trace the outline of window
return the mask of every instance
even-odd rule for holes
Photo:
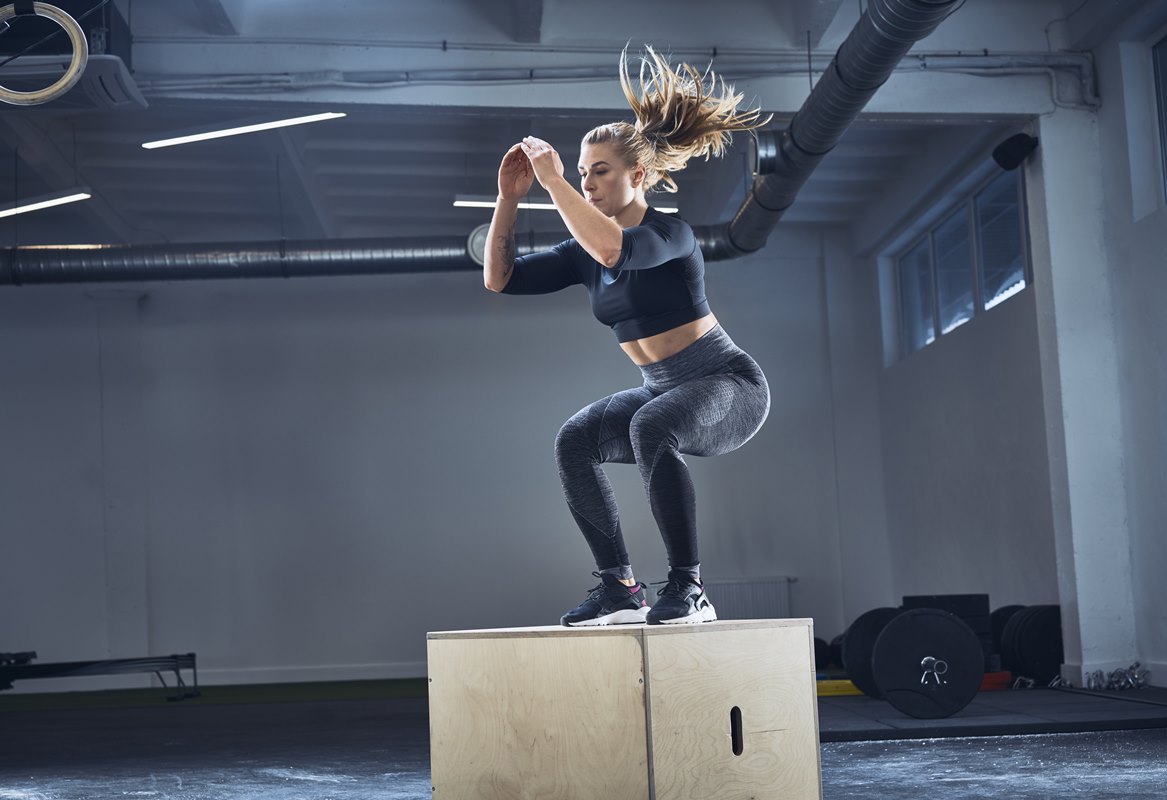
[[[1000,172],[966,196],[948,214],[926,228],[923,234],[895,259],[899,301],[901,354],[905,356],[918,350],[1024,289],[1028,284],[1028,263],[1024,238],[1022,189],[1019,170]]]
[[[983,300],[982,307],[987,310],[1026,287],[1022,238],[1021,217],[1017,176],[1015,172],[1005,172],[996,178],[975,197],[975,209],[978,251],[978,270]]]
[[[1161,162],[1163,170],[1164,192],[1167,198],[1167,36],[1152,47],[1152,54],[1155,76],[1155,87],[1159,119],[1160,144],[1162,155]]]
[[[966,210],[962,208],[942,222],[932,234],[936,269],[941,333],[946,334],[972,318],[974,304],[968,214]]]
[[[905,354],[914,352],[935,340],[935,330],[933,308],[933,296],[930,265],[929,240],[926,238],[899,260],[899,281],[901,297],[901,339],[905,347]]]

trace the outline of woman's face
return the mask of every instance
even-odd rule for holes
[[[628,206],[643,191],[644,173],[642,168],[628,168],[612,145],[606,143],[582,145],[578,168],[581,180],[582,193],[589,203],[606,215],[612,217]]]

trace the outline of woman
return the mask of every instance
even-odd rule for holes
[[[650,48],[641,61],[638,93],[631,86],[624,53],[620,61],[621,84],[637,122],[618,122],[596,127],[583,138],[579,166],[582,196],[565,180],[559,154],[546,142],[530,136],[507,150],[499,170],[499,195],[485,253],[484,281],[489,290],[510,294],[546,294],[577,283],[587,287],[596,319],[612,327],[623,350],[644,374],[644,384],[594,402],[570,418],[557,435],[555,452],[567,503],[596,560],[599,581],[581,605],[562,616],[562,625],[583,626],[645,622],[652,624],[702,622],[717,618],[700,580],[694,489],[682,455],[713,456],[736,450],[758,431],[769,411],[769,388],[758,365],[732,342],[710,310],[704,293],[702,255],[690,226],[647,205],[646,193],[661,184],[666,191],[677,191],[670,173],[682,170],[690,157],[722,155],[731,133],[765,125],[756,109],[738,113],[740,98],[727,85],[684,64],[675,69]],[[636,582],[625,547],[612,488],[600,466],[605,461],[638,465],[650,505],[665,544],[671,570],[653,608],[648,607],[646,585]],[[536,179],[548,193],[573,237],[549,250],[515,259],[514,228],[517,205]]]

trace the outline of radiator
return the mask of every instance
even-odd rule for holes
[[[791,584],[797,579],[791,576],[775,576],[760,578],[721,580],[710,579],[703,581],[709,597],[716,610],[718,618],[722,620],[745,619],[764,619],[787,618],[791,617]]]

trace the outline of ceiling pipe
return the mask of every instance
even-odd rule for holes
[[[728,224],[693,229],[707,261],[732,258],[759,251],[817,164],[829,152],[911,47],[931,33],[963,0],[870,0],[868,7],[788,127],[773,139],[762,136],[756,176],[744,202]],[[130,246],[90,250],[15,248],[0,252],[0,285],[57,283],[378,274],[477,270],[473,235],[470,240],[448,237],[421,239],[293,241],[222,244]],[[519,254],[552,246],[560,237],[543,235],[519,243]]]
[[[259,242],[97,247],[92,249],[25,247],[0,250],[0,285],[197,280],[205,279],[298,277],[443,272],[480,270],[469,249],[474,244],[461,236],[396,239],[291,240]],[[519,236],[516,249],[519,255],[550,248],[563,239],[561,233]]]
[[[707,259],[712,260],[742,256],[760,249],[821,159],[835,146],[848,127],[914,44],[928,36],[959,4],[961,0],[870,0],[867,8],[798,112],[780,136],[760,137],[755,180],[731,222],[723,226],[709,226],[695,231]]]

